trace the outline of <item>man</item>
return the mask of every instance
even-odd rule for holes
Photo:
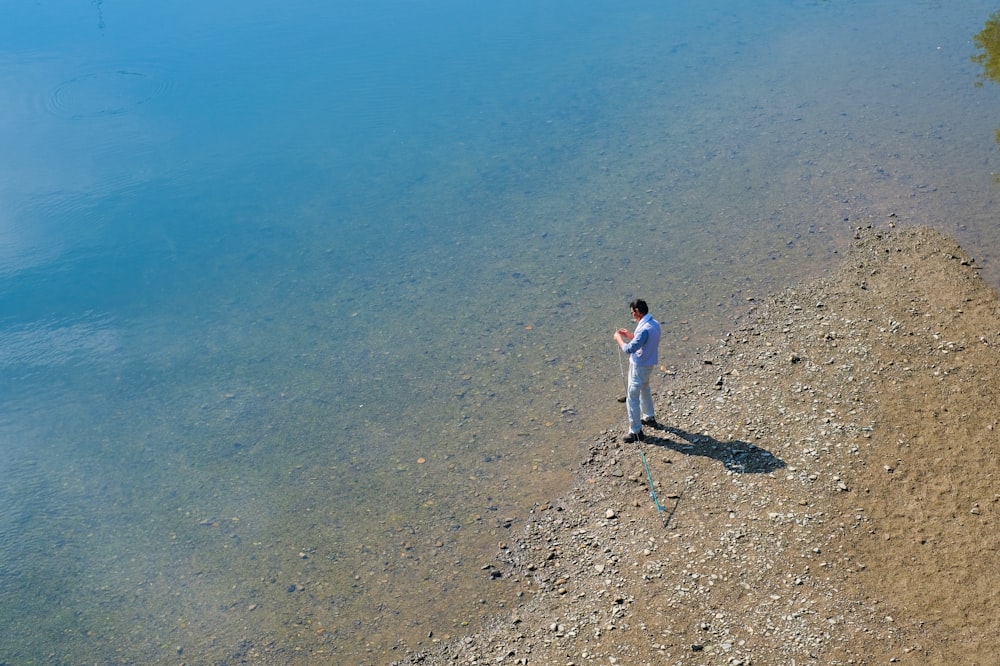
[[[635,299],[629,305],[632,318],[638,323],[633,334],[623,327],[614,333],[614,339],[621,349],[629,355],[630,360],[627,384],[627,410],[629,421],[629,432],[622,440],[626,443],[644,440],[642,425],[655,426],[654,407],[650,385],[651,375],[658,362],[658,348],[661,332],[659,323],[649,315],[647,303],[643,300]]]

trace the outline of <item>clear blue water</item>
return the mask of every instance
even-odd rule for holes
[[[719,335],[747,303],[832,267],[857,225],[928,223],[958,237],[998,285],[994,128],[1000,124],[997,86],[977,88],[972,39],[994,9],[985,2],[822,2],[702,3],[506,2],[172,3],[159,7],[61,0],[8,4],[0,29],[0,587],[0,663],[383,663],[436,637],[459,635],[517,592],[480,570],[533,504],[559,495],[591,435],[620,424],[619,367],[609,334],[628,321],[625,303],[642,295],[665,324],[664,364],[682,368]]]

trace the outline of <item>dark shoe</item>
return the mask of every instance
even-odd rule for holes
[[[642,441],[645,439],[644,434],[641,430],[635,434],[631,432],[623,437],[623,443],[632,443],[638,441]]]
[[[655,417],[646,417],[641,419],[641,424],[653,427],[657,427],[658,425],[657,421],[656,421]]]
[[[619,396],[616,400],[620,403],[625,403],[627,400],[627,396]]]

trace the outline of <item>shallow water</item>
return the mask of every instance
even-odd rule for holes
[[[491,8],[444,2],[228,4],[136,8],[67,1],[18,5],[0,28],[0,146],[0,595],[0,663],[218,663],[234,661],[385,663],[411,648],[461,632],[509,602],[516,588],[481,569],[533,505],[558,496],[593,433],[622,424],[620,362],[609,335],[628,321],[627,301],[644,296],[666,329],[660,356],[666,366],[688,367],[752,300],[828,270],[861,224],[929,224],[956,236],[976,258],[990,284],[1000,285],[995,205],[1000,96],[992,83],[977,89],[973,39],[993,10],[983,2],[758,3],[747,8],[681,3],[505,3]]]

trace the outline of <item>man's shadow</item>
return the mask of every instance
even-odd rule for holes
[[[656,429],[673,435],[683,441],[678,442],[670,438],[657,436],[647,437],[646,441],[658,446],[669,448],[681,454],[702,456],[722,462],[726,469],[735,473],[748,474],[766,474],[785,467],[786,463],[770,452],[747,442],[736,440],[728,442],[721,442],[707,435],[690,433],[678,428],[657,424]]]

